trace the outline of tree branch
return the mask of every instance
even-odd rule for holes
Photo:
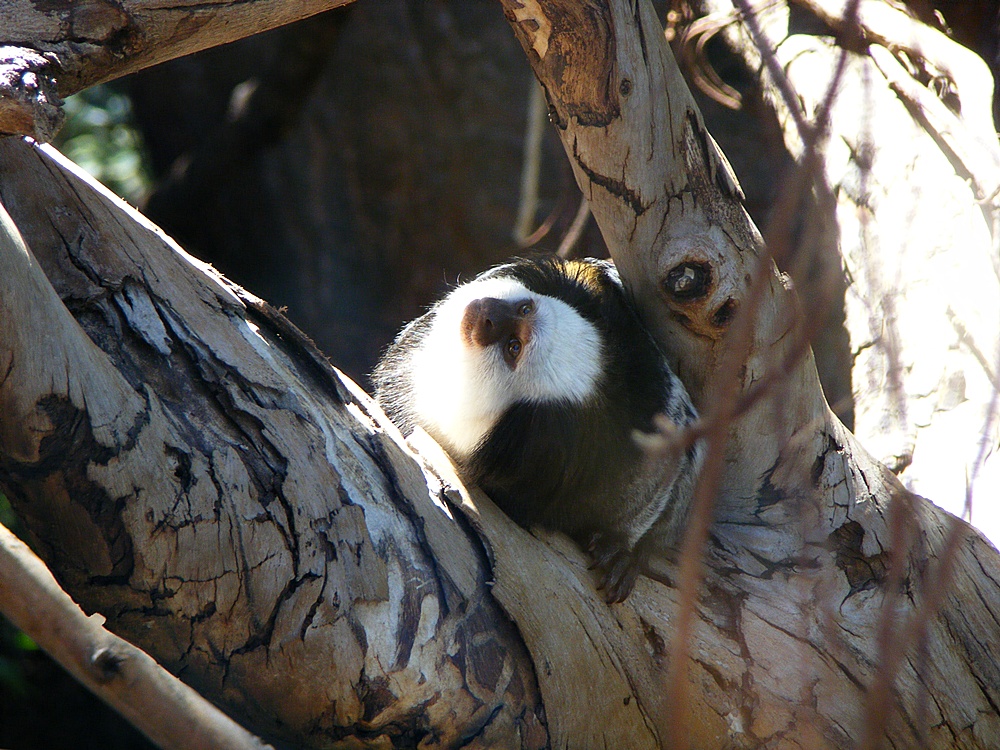
[[[0,134],[29,134],[46,141],[58,128],[60,117],[49,110],[62,104],[58,99],[89,87],[182,56],[249,36],[346,4],[352,0],[309,0],[293,3],[276,0],[258,0],[236,3],[212,0],[195,4],[153,2],[146,0],[78,2],[63,0],[41,4],[28,0],[13,0],[0,4],[0,46],[26,47],[45,58],[42,65],[23,55],[17,56],[15,69],[3,73],[4,81],[0,82],[0,102],[36,102],[31,106],[0,105]],[[39,93],[39,81],[55,80],[58,95],[53,91]]]
[[[416,457],[373,405],[276,312],[183,254],[138,215],[100,190],[49,151],[11,140],[0,144],[0,198],[34,251],[0,255],[0,316],[13,333],[0,339],[0,412],[15,416],[0,423],[0,482],[65,585],[86,610],[105,613],[111,626],[262,733],[302,744],[481,744],[485,746],[660,746],[673,741],[669,674],[686,675],[692,742],[705,749],[736,744],[850,747],[860,736],[872,685],[892,684],[891,707],[877,736],[898,746],[987,747],[981,739],[1000,735],[1000,558],[965,524],[953,527],[950,588],[925,573],[945,548],[945,515],[917,497],[909,501],[915,532],[904,541],[887,516],[892,496],[905,491],[827,411],[809,355],[799,357],[797,300],[774,268],[740,202],[740,191],[684,86],[648,2],[510,1],[503,6],[541,82],[580,185],[651,330],[673,355],[708,420],[727,431],[717,493],[701,491],[716,506],[701,589],[687,583],[688,605],[679,604],[677,566],[662,560],[625,603],[608,607],[597,595],[582,553],[560,536],[528,534],[456,479],[432,446]],[[887,610],[920,644],[878,671]],[[690,628],[689,663],[669,653],[682,619]],[[700,546],[692,544],[686,570],[696,570]],[[772,376],[782,381],[768,390],[756,386]]]
[[[96,615],[88,617],[59,586],[45,565],[5,527],[0,527],[0,611],[86,687],[119,712],[158,746],[167,750],[185,748],[192,750],[247,750],[251,748],[270,748],[158,665],[149,655],[102,628],[103,617]],[[0,222],[9,223],[7,215],[0,215]]]
[[[779,690],[784,683],[790,703],[761,711],[750,690],[737,716],[752,715],[750,735],[771,737],[762,717],[789,730],[781,741],[842,746],[860,736],[865,691],[880,657],[877,634],[881,610],[897,600],[885,572],[890,549],[899,561],[895,580],[922,580],[927,558],[944,551],[944,515],[917,498],[910,505],[920,532],[908,543],[890,534],[886,517],[893,495],[905,492],[886,470],[871,459],[829,412],[820,392],[811,355],[800,356],[800,306],[761,250],[760,237],[743,210],[741,193],[687,93],[648,3],[540,1],[503,3],[507,16],[546,92],[564,147],[623,278],[657,338],[678,360],[678,370],[710,424],[730,410],[727,352],[739,355],[737,393],[750,408],[730,421],[709,553],[710,567],[701,608],[721,594],[734,626],[749,670],[734,685],[761,678]],[[965,646],[940,628],[958,614],[947,602],[936,619],[922,604],[924,590],[902,603],[908,629],[925,632],[929,663],[915,664],[912,650],[896,678],[893,708],[878,734],[903,745],[925,740],[932,746],[949,747],[953,736],[926,728],[922,716],[924,684],[936,696],[954,688],[927,675],[951,663],[983,712],[978,737],[1000,730],[993,691],[979,691],[990,665],[964,656]],[[982,614],[1000,607],[1000,588],[993,573],[974,584],[984,597]],[[778,677],[766,678],[759,669],[782,669],[771,648],[791,650],[804,659]],[[962,552],[988,556],[986,542],[962,525]],[[943,708],[940,725],[960,733],[965,717]],[[837,663],[853,686],[840,683],[834,699],[829,666]],[[752,331],[745,357],[736,330],[747,324]],[[949,590],[945,600],[956,604],[968,579]],[[947,587],[939,581],[926,584],[936,597]],[[781,378],[780,386],[760,389],[759,382]],[[860,579],[853,560],[871,566]],[[956,571],[975,562],[956,559]],[[818,102],[808,111],[827,116]],[[827,78],[837,66],[824,66]]]

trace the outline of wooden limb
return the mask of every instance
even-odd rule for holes
[[[115,709],[153,742],[165,750],[241,750],[270,748],[160,666],[146,653],[106,630],[101,615],[87,616],[59,586],[43,562],[5,527],[0,526],[0,612],[33,640],[86,687]]]
[[[935,141],[942,152],[952,161],[956,173],[969,179],[976,200],[983,206],[984,214],[994,234],[1000,237],[1000,228],[993,226],[1000,202],[1000,169],[995,136],[992,143],[982,141],[974,136],[965,118],[955,114],[935,95],[911,76],[888,48],[872,43],[868,51],[873,61],[892,89],[926,131]]]
[[[517,245],[524,246],[536,230],[535,225],[538,200],[543,131],[546,119],[544,96],[539,86],[531,86],[526,121],[520,187],[520,198],[512,236]]]
[[[866,40],[895,51],[905,51],[917,59],[930,64],[936,72],[950,79],[959,98],[961,115],[983,148],[995,144],[996,136],[991,105],[994,89],[992,74],[982,58],[938,30],[925,25],[902,8],[879,0],[861,0],[857,8],[857,16],[845,13],[845,0],[791,0],[810,10],[835,29],[855,34],[858,25]]]
[[[59,97],[176,58],[264,31],[352,2],[348,0],[309,0],[292,4],[278,0],[254,0],[235,4],[216,0],[194,4],[133,0],[78,3],[70,0],[40,4],[27,0],[14,0],[0,4],[0,45],[25,46],[36,53],[30,57],[21,52],[7,62],[0,60],[0,133],[34,135],[45,141],[55,133],[61,120]],[[56,83],[53,91],[46,91],[47,81]]]
[[[86,409],[93,419],[93,439],[104,445],[122,443],[140,420],[143,409],[142,400],[87,337],[62,303],[26,246],[3,204],[3,194],[0,190],[0,266],[0,276],[5,280],[0,295],[0,318],[19,322],[6,331],[0,351],[0,368],[4,373],[0,403],[5,418],[0,425],[0,442],[8,459],[21,462],[39,461],[41,453],[41,436],[54,432],[54,422],[48,408],[39,408],[40,400],[47,399],[50,405],[62,403],[71,409]]]
[[[542,747],[546,737],[531,660],[519,637],[486,589],[489,571],[479,542],[442,502],[440,482],[417,461],[364,393],[340,375],[283,316],[184,253],[144,219],[49,150],[11,139],[0,143],[0,200],[18,225],[0,251],[0,316],[5,322],[0,358],[0,485],[65,587],[87,612],[101,612],[114,632],[134,643],[263,736],[325,746],[352,738],[375,745],[433,734],[446,744],[478,737],[487,745]],[[34,256],[15,237],[29,235]]]

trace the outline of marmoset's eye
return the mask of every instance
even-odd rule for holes
[[[533,303],[529,301],[529,302],[522,303],[518,309],[518,313],[523,316],[527,316],[533,312],[534,307]]]
[[[516,361],[522,350],[522,344],[516,337],[512,337],[507,344],[507,352],[512,359]]]

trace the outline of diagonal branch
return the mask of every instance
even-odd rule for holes
[[[0,527],[0,611],[86,687],[114,708],[163,750],[265,750],[270,748],[156,663],[149,655],[106,630],[101,615],[87,616],[60,587],[44,563],[5,527]]]
[[[36,547],[81,607],[106,616],[110,627],[262,735],[325,747],[353,736],[382,744],[433,731],[445,744],[481,734],[485,740],[524,732],[537,747],[546,737],[532,666],[522,642],[486,589],[489,572],[478,541],[442,502],[440,481],[416,460],[365,394],[340,375],[283,316],[187,255],[148,222],[48,149],[12,139],[0,143],[0,200],[12,216],[0,252],[0,373],[0,486],[32,535]],[[31,237],[33,255],[17,236]]]

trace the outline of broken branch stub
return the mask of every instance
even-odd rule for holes
[[[0,49],[0,136],[14,134],[28,135],[42,142],[50,140],[60,128],[65,118],[62,108],[62,100],[56,90],[56,82],[52,74],[53,60],[32,49],[3,45]]]

